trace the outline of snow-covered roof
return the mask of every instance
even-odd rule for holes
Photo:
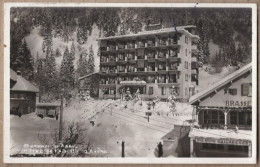
[[[14,81],[17,81],[17,73],[11,69],[10,70],[10,79]]]
[[[240,77],[252,69],[252,63],[250,63],[240,69],[230,74],[218,82],[208,87],[202,91],[196,94],[190,98],[189,103],[192,104],[196,103],[196,102],[212,93],[213,92],[226,85],[232,81]]]
[[[205,138],[222,139],[231,139],[246,140],[251,141],[252,139],[252,131],[248,130],[239,130],[236,132],[233,130],[214,129],[200,129],[194,128],[190,131],[189,136],[191,138]]]
[[[78,78],[78,80],[80,80],[88,77],[99,73],[96,72],[95,73],[91,73],[84,76]]]
[[[190,26],[180,26],[175,28],[175,27],[161,29],[157,30],[149,31],[142,31],[136,34],[130,34],[114,36],[99,38],[96,40],[107,40],[123,38],[135,37],[142,36],[153,35],[158,34],[162,34],[167,33],[176,32],[177,29],[177,32],[182,33],[193,39],[198,39],[200,38],[196,35],[194,35],[187,31],[185,28],[194,28],[197,26],[188,25]]]
[[[144,81],[121,81],[120,84],[123,85],[144,85],[147,83]]]
[[[11,89],[11,91],[18,91],[29,92],[33,92],[38,93],[39,91],[40,90],[31,83],[21,76],[17,75],[17,80],[15,84]]]

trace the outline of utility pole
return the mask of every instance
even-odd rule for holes
[[[62,135],[63,123],[63,95],[61,95],[61,102],[60,111],[60,115],[59,130],[59,141],[63,140],[62,139]]]
[[[122,144],[122,157],[125,157],[125,142],[123,140],[121,146]]]

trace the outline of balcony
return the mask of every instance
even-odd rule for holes
[[[109,79],[108,82],[108,84],[117,84],[117,83],[116,79]]]
[[[119,73],[125,73],[127,69],[124,67],[119,67],[118,70]]]
[[[169,38],[168,41],[168,46],[175,45],[177,44],[177,38]]]
[[[120,50],[125,49],[125,45],[123,44],[118,44],[118,49]]]
[[[166,69],[166,64],[158,64],[158,71],[165,71]]]
[[[127,45],[127,49],[134,49],[135,47],[135,43],[128,43]]]
[[[162,39],[164,40],[160,40],[159,45],[162,46],[166,46],[167,40],[168,39]]]
[[[154,47],[155,45],[155,41],[153,40],[148,40],[147,42],[147,46],[150,47]]]
[[[148,76],[147,79],[147,83],[156,83],[156,77],[154,76]]]
[[[106,68],[104,68],[99,71],[102,73],[108,73],[109,70]]]
[[[167,52],[159,52],[158,54],[158,58],[166,58],[167,56]]]
[[[158,83],[167,83],[166,80],[166,78],[164,77],[160,78],[158,78]]]
[[[143,55],[141,56],[137,56],[137,59],[140,60],[145,59],[145,56]]]
[[[116,61],[116,57],[114,56],[110,56],[109,58],[109,62],[113,62]]]
[[[127,72],[135,72],[135,67],[131,66],[127,68]]]
[[[155,59],[155,53],[148,53],[147,55],[147,59]]]
[[[128,54],[127,56],[127,60],[135,60],[135,55],[133,54]]]
[[[177,57],[177,50],[172,51],[174,50],[170,50],[169,58],[173,57]]]
[[[100,62],[104,63],[102,62],[108,62],[108,58],[103,56],[101,57],[100,58]]]
[[[145,68],[137,68],[137,72],[145,72]]]
[[[106,84],[106,80],[102,79],[104,80],[100,80],[99,84]]]
[[[116,73],[117,72],[116,68],[111,68],[110,70],[109,68],[109,73]]]
[[[107,47],[107,51],[112,51],[116,50],[116,46],[115,45],[111,45]]]
[[[145,46],[145,42],[138,42],[138,48],[144,48]]]
[[[149,66],[148,64],[147,69],[147,71],[150,72],[155,72],[155,65],[151,66],[153,65]]]

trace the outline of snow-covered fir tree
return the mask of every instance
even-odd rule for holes
[[[63,55],[63,58],[60,69],[60,87],[64,89],[64,95],[67,96],[70,91],[74,88],[74,66],[73,59],[71,57],[71,53],[70,55],[69,50],[67,46]]]
[[[89,49],[89,56],[87,66],[88,64],[88,73],[93,73],[94,71],[95,66],[94,61],[94,55],[93,46],[91,45]]]

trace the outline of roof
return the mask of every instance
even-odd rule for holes
[[[234,130],[212,129],[198,129],[194,128],[190,131],[189,136],[189,137],[194,138],[208,138],[221,139],[225,139],[229,138],[230,139],[247,140],[251,141],[252,139],[252,131],[248,130],[238,130],[237,134]]]
[[[29,92],[33,92],[38,93],[39,91],[39,89],[32,84],[32,83],[28,81],[24,78],[21,76],[17,75],[17,80],[15,84],[11,89],[11,91],[18,91]]]
[[[10,70],[10,79],[14,81],[17,81],[17,73],[11,69]]]
[[[147,83],[144,81],[121,81],[120,84],[123,85],[144,85]]]
[[[114,36],[99,38],[96,40],[106,40],[122,38],[133,37],[143,36],[157,34],[162,34],[167,33],[176,32],[177,29],[177,32],[183,33],[189,37],[193,39],[198,39],[200,38],[196,35],[194,35],[188,32],[185,28],[194,28],[197,26],[190,25],[188,26],[180,26],[175,28],[175,27],[161,29],[157,30],[149,31],[142,31],[136,34],[132,34],[122,35]]]
[[[213,92],[226,85],[232,81],[240,77],[252,69],[252,63],[250,63],[240,69],[230,74],[218,82],[208,87],[202,91],[196,94],[190,98],[189,103],[192,104],[196,103],[196,102],[212,93]]]
[[[40,106],[53,107],[58,107],[62,105],[58,103],[37,103],[36,106]]]
[[[80,80],[88,77],[99,73],[97,72],[93,73],[91,73],[84,76],[78,78],[78,80]]]

